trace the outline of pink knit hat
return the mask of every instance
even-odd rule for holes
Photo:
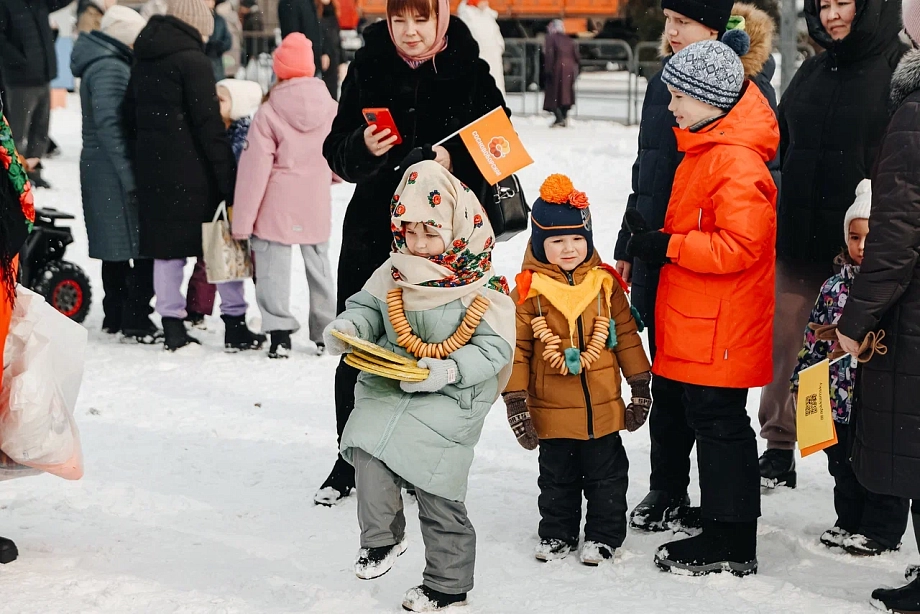
[[[274,53],[273,68],[275,73],[279,80],[284,80],[302,77],[313,77],[315,73],[315,62],[312,43],[304,34],[297,32],[288,34]]]
[[[902,17],[904,27],[910,37],[916,44],[920,44],[920,0],[903,0],[902,5]]]

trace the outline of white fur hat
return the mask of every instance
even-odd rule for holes
[[[845,244],[848,241],[850,224],[855,219],[870,219],[872,193],[871,190],[871,181],[868,179],[863,179],[858,185],[856,191],[856,198],[845,214],[844,227]]]
[[[146,24],[146,20],[136,11],[125,6],[115,5],[108,9],[102,17],[100,28],[101,32],[129,47],[133,46],[137,37]]]
[[[223,87],[229,92],[231,101],[230,120],[235,121],[252,114],[257,110],[261,103],[263,95],[261,86],[257,83],[252,81],[237,79],[224,79],[216,83],[218,88]]]

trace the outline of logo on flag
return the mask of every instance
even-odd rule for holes
[[[503,137],[497,136],[492,138],[489,144],[489,151],[492,156],[498,160],[511,153],[511,144]]]
[[[478,168],[490,185],[494,185],[525,167],[533,162],[520,140],[503,108],[499,107],[461,129],[459,134],[464,144],[470,153]]]

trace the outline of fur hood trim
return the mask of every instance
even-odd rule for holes
[[[891,84],[890,102],[892,112],[896,110],[911,94],[920,89],[920,50],[911,50],[904,55],[893,74]]]
[[[745,18],[745,29],[751,40],[750,51],[740,58],[744,68],[745,78],[751,78],[759,74],[763,69],[772,53],[775,24],[772,18],[765,12],[750,4],[738,2],[733,5],[732,15],[738,15]],[[660,53],[662,57],[668,57],[674,53],[664,31],[661,38]]]

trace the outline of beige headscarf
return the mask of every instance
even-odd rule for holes
[[[491,305],[484,315],[485,322],[514,349],[516,342],[516,308],[508,293],[508,287],[503,277],[493,277],[491,253],[495,243],[494,233],[482,205],[470,189],[435,161],[424,161],[408,168],[391,202],[391,227],[394,237],[394,249],[389,260],[374,272],[364,289],[381,301],[385,301],[388,292],[395,287],[403,288],[403,304],[407,312],[434,309],[459,299],[468,307],[479,294],[490,300]],[[419,222],[437,228],[448,248],[444,253],[429,258],[412,255],[407,249],[403,225]],[[512,360],[500,374],[499,390],[503,389],[511,374]]]

